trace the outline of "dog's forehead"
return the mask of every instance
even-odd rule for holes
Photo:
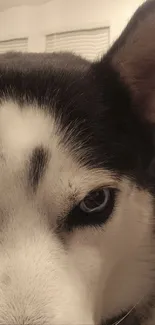
[[[48,192],[53,193],[53,197],[57,197],[78,195],[81,197],[96,186],[97,188],[101,183],[101,179],[98,175],[97,165],[94,162],[99,158],[95,155],[94,150],[98,137],[97,133],[98,125],[96,117],[98,108],[99,96],[97,88],[91,75],[90,68],[91,64],[86,60],[71,54],[23,54],[13,53],[0,56],[0,70],[4,78],[0,79],[0,95],[1,99],[0,124],[1,151],[5,157],[9,162],[9,170],[15,169],[17,171],[29,165],[29,179],[33,179],[32,183],[35,187],[39,177],[44,185],[44,196],[48,198]],[[45,164],[41,170],[45,172],[42,178],[40,164]],[[106,181],[106,175],[110,174],[105,170],[105,183]],[[50,189],[46,184],[50,184]],[[48,188],[47,193],[45,188]]]
[[[95,77],[91,69],[91,65],[87,60],[69,53],[39,54],[32,54],[11,53],[0,56],[0,73],[2,77],[0,80],[0,100],[12,100],[19,103],[20,105],[37,103],[38,106],[49,111],[50,114],[55,115],[55,119],[61,119],[61,128],[71,128],[73,134],[73,128],[77,136],[79,133],[79,124],[80,126],[80,136],[84,141],[90,139],[93,130],[92,123],[97,123],[96,118],[98,117],[100,108],[102,108],[100,95],[96,84]]]
[[[61,139],[63,146],[71,144],[70,149],[78,160],[80,154],[80,161],[82,160],[85,165],[95,168],[102,168],[126,175],[135,173],[139,159],[138,155],[139,147],[139,142],[142,138],[141,129],[137,130],[137,124],[129,110],[127,112],[125,108],[130,105],[129,95],[116,72],[107,64],[100,79],[98,66],[90,63],[86,60],[71,54],[6,54],[0,56],[0,73],[2,77],[0,80],[0,98],[1,102],[11,100],[23,107],[29,105],[40,107],[44,112],[48,111],[49,115],[53,116],[63,135]],[[113,91],[117,93],[114,99],[112,93]],[[43,127],[40,128],[42,136]],[[82,147],[82,151],[77,150]]]
[[[16,103],[6,101],[1,104],[0,117],[0,142],[1,158],[0,160],[1,170],[0,174],[1,184],[5,184],[2,192],[7,193],[6,198],[10,192],[13,200],[15,195],[18,199],[18,195],[24,196],[26,187],[29,191],[37,191],[37,197],[46,202],[52,204],[56,202],[57,207],[67,204],[77,202],[85,196],[89,191],[104,185],[109,185],[114,182],[114,178],[111,173],[103,169],[97,169],[89,168],[84,162],[83,155],[88,155],[80,145],[75,147],[74,138],[70,132],[68,137],[67,130],[62,130],[60,123],[54,116],[34,105],[20,106]],[[24,192],[21,194],[21,188],[23,188]]]

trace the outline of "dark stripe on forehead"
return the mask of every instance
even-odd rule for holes
[[[29,181],[34,191],[37,187],[41,178],[42,178],[44,171],[45,171],[48,159],[48,153],[46,149],[40,146],[40,147],[35,148],[33,152],[30,160],[29,173]]]

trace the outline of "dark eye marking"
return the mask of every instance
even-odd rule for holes
[[[48,153],[46,149],[41,146],[36,148],[35,148],[33,152],[30,160],[29,177],[29,181],[34,191],[37,187],[41,178],[43,175],[44,171],[45,171],[48,160]]]
[[[80,228],[88,226],[95,226],[95,227],[103,225],[110,217],[112,213],[115,206],[116,196],[118,192],[118,190],[113,188],[103,188],[91,192],[77,205],[70,211],[65,220],[64,225],[64,226],[67,231],[71,231],[75,228]]]

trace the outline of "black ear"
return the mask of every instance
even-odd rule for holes
[[[115,71],[119,74],[120,78],[130,91],[132,97],[133,103],[132,107],[136,110],[139,116],[143,121],[147,121],[150,123],[155,123],[155,0],[148,0],[137,10],[124,31],[118,40],[114,44],[102,61],[103,64],[108,62]]]
[[[148,0],[138,9],[134,15],[118,40],[114,44],[105,56],[98,62],[94,63],[93,68],[102,98],[103,106],[103,120],[104,130],[107,125],[106,133],[108,136],[108,145],[105,151],[111,150],[111,155],[115,156],[115,160],[112,166],[116,170],[116,156],[118,169],[127,174],[131,173],[135,177],[142,183],[148,183],[155,188],[155,0]]]

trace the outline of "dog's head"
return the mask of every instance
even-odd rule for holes
[[[0,324],[54,325],[85,324],[89,325],[100,324],[148,301],[153,293],[154,245],[154,206],[153,199],[155,175],[154,168],[155,76],[155,1],[149,1],[139,9],[120,38],[100,61],[92,64],[83,59],[70,54],[8,54],[0,56],[0,96],[1,100],[0,115]]]

